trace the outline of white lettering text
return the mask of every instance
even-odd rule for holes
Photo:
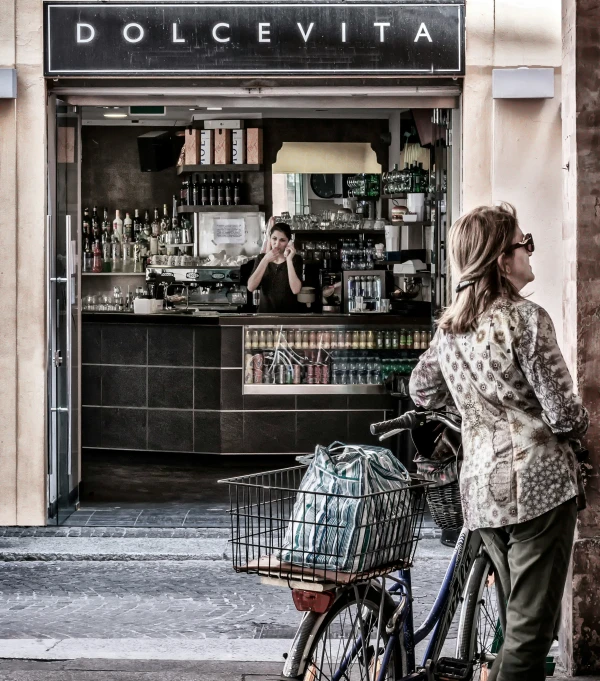
[[[218,23],[213,27],[212,34],[214,40],[220,43],[225,43],[230,41],[230,37],[219,37],[217,34],[218,29],[223,28],[230,28],[230,25],[226,23]]]
[[[307,42],[311,32],[314,26],[314,22],[310,24],[306,32],[304,30],[301,23],[299,22],[298,21],[297,25],[304,39],[305,43]]]
[[[414,42],[418,42],[421,37],[425,37],[431,44],[432,40],[432,39],[426,26],[425,23],[421,23],[416,37],[414,41]]]
[[[125,26],[123,30],[123,35],[126,40],[130,43],[138,43],[143,39],[144,35],[144,31],[141,25],[134,23],[130,23]],[[131,29],[135,28],[138,32],[138,37],[130,37],[129,33]]]
[[[185,39],[181,37],[178,37],[178,25],[175,21],[172,25],[172,42],[175,43],[185,43]]]
[[[259,31],[259,42],[270,42],[270,38],[265,36],[270,36],[270,30],[267,30],[266,27],[270,27],[270,23],[258,23]]]
[[[92,25],[85,23],[77,23],[77,43],[88,43],[92,41],[95,36],[95,30]],[[86,29],[90,32],[86,38],[82,34],[82,29]]]
[[[380,42],[383,43],[384,41],[384,32],[385,28],[390,26],[390,22],[375,22],[374,25],[375,27],[379,27],[380,31]]]

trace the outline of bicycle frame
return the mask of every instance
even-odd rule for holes
[[[473,564],[483,545],[480,534],[463,529],[458,540],[436,599],[424,622],[415,631],[413,621],[411,575],[409,570],[400,571],[397,577],[393,577],[394,584],[386,591],[384,577],[381,597],[383,602],[386,594],[401,594],[404,605],[398,617],[400,621],[399,625],[389,638],[385,649],[376,681],[384,681],[393,651],[402,635],[406,654],[408,676],[397,677],[395,681],[429,681],[428,668],[430,661],[435,661],[439,658],[450,626],[457,609]],[[351,662],[365,645],[364,636],[362,632],[351,649],[347,652],[341,665],[333,675],[331,681],[342,681]],[[415,647],[424,640],[433,630],[434,632],[427,647],[421,667],[417,670],[415,658]],[[380,638],[382,624],[380,615],[377,633],[376,646]]]

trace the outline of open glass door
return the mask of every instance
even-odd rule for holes
[[[48,500],[49,524],[60,524],[76,509],[78,502],[80,433],[79,386],[79,349],[80,345],[78,248],[80,189],[80,133],[81,119],[77,109],[51,96],[49,104],[48,129],[48,194],[47,261],[48,400]]]

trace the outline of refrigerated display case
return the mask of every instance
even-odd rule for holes
[[[429,346],[432,331],[426,326],[388,326],[382,327],[356,324],[291,326],[293,325],[243,326],[244,360],[244,394],[377,394],[385,392],[386,379],[392,374],[409,376],[421,353]]]

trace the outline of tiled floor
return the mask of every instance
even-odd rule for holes
[[[192,505],[188,504],[149,505],[145,508],[129,505],[117,506],[105,504],[91,505],[82,504],[81,508],[70,516],[63,525],[73,527],[158,527],[181,528],[212,527],[229,527],[228,503],[200,503]]]

